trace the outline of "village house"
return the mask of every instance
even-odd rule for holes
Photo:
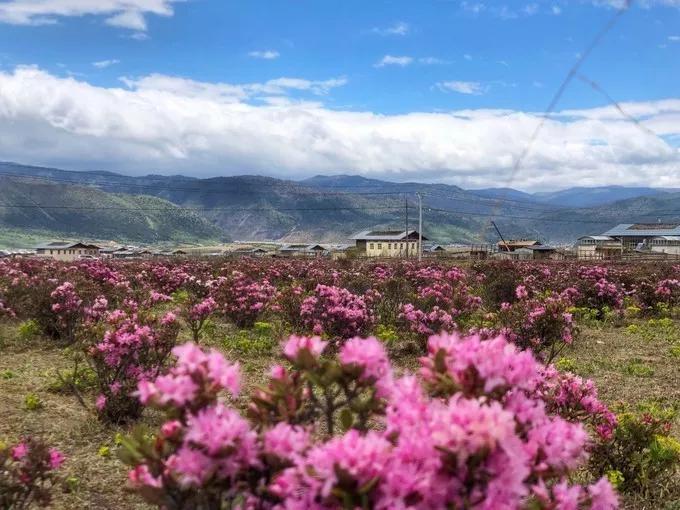
[[[356,249],[359,255],[370,257],[390,257],[394,258],[405,257],[417,257],[419,252],[419,233],[415,230],[404,231],[394,230],[367,230],[358,233],[352,237],[356,244]],[[426,241],[429,240],[423,236],[421,240]]]
[[[649,248],[652,253],[660,253],[678,256],[680,256],[680,236],[659,236],[649,240]]]
[[[239,257],[248,256],[259,257],[264,256],[269,252],[262,247],[244,246],[240,246],[230,250],[222,252],[224,256],[229,257]]]
[[[623,247],[621,241],[606,235],[592,235],[580,237],[577,241],[576,246],[577,254],[577,258],[581,260],[598,260],[614,258],[620,256]]]
[[[634,224],[620,224],[601,235],[609,237],[621,242],[623,249],[628,251],[649,249],[652,240],[661,237],[675,237],[680,236],[680,223],[636,223]]]
[[[542,245],[539,241],[535,240],[521,239],[516,240],[498,241],[497,246],[498,250],[504,252],[513,252],[518,249],[529,248]]]
[[[310,258],[324,256],[328,255],[329,251],[325,247],[318,244],[288,244],[290,245],[285,245],[278,249],[278,254],[281,256]]]
[[[36,247],[36,255],[40,257],[52,258],[56,260],[67,261],[71,261],[86,258],[99,257],[100,247],[91,243],[59,241],[54,241],[48,243],[42,244]]]

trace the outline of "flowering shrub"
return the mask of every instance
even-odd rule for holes
[[[16,315],[12,309],[10,308],[0,299],[0,318],[4,317],[8,317],[12,318],[16,317]]]
[[[106,330],[102,338],[96,338],[86,349],[86,357],[94,373],[98,392],[95,404],[99,418],[109,422],[121,422],[137,418],[142,410],[138,400],[131,395],[136,388],[139,381],[156,377],[163,369],[165,362],[175,344],[180,325],[171,311],[159,318],[147,313],[127,313],[121,310],[116,310],[107,314],[105,324]],[[90,334],[97,335],[99,328],[94,328]]]
[[[651,404],[636,412],[630,411],[622,413],[619,417],[619,426],[614,430],[612,441],[595,448],[590,462],[596,471],[607,475],[617,481],[618,488],[625,492],[641,492],[646,495],[661,496],[674,474],[680,470],[680,442],[670,436],[670,432],[675,413],[672,409],[663,409]]]
[[[227,278],[221,277],[215,284],[213,296],[225,318],[242,328],[249,327],[257,321],[275,296],[276,289],[266,279],[258,281],[252,279],[242,272],[235,271]]]
[[[421,339],[425,340],[432,334],[444,331],[451,331],[456,329],[456,325],[451,315],[437,306],[434,306],[430,312],[425,312],[415,308],[413,304],[407,304],[402,306],[402,311],[399,318],[404,320],[408,324],[408,328],[413,332],[418,334]]]
[[[582,267],[578,272],[579,283],[578,286],[579,293],[575,303],[576,306],[585,307],[597,310],[598,314],[597,318],[602,319],[605,315],[607,310],[620,310],[623,304],[623,293],[622,289],[610,280],[610,272],[606,267],[598,266]]]
[[[60,481],[57,472],[65,460],[63,454],[56,449],[48,447],[45,443],[35,438],[25,438],[12,447],[0,444],[0,509],[25,509],[35,505],[42,507],[49,505],[51,498],[51,489]]]
[[[83,302],[76,292],[73,284],[69,282],[64,282],[51,293],[52,302],[51,309],[55,316],[55,324],[60,339],[64,342],[69,344],[75,342],[75,337],[76,329],[81,319],[81,310]]]
[[[192,334],[193,342],[199,342],[203,331],[210,316],[217,310],[218,306],[215,300],[211,297],[208,297],[196,304],[188,303],[183,312],[183,316]]]
[[[553,294],[543,298],[529,298],[525,286],[518,286],[516,290],[517,300],[512,304],[504,303],[498,315],[499,327],[506,332],[511,340],[522,348],[531,348],[535,352],[546,356],[546,362],[551,362],[564,346],[572,343],[575,330],[572,314],[568,310],[571,304],[569,300],[561,296]]]
[[[300,315],[308,329],[318,335],[324,334],[335,339],[346,339],[357,335],[366,334],[374,322],[375,318],[367,302],[366,298],[352,294],[347,289],[319,284],[312,295],[303,300],[300,310]]]
[[[340,349],[336,358],[324,357],[326,342],[317,337],[291,337],[282,348],[293,368],[273,367],[268,387],[257,390],[251,401],[248,420],[226,401],[224,393],[235,397],[239,388],[239,370],[216,352],[204,352],[192,344],[175,349],[177,363],[166,376],[140,382],[137,394],[142,402],[165,411],[167,418],[154,440],[139,434],[127,440],[125,459],[131,466],[130,485],[149,502],[168,509],[201,507],[307,509],[373,508],[377,509],[520,508],[530,503],[539,509],[570,508],[607,510],[617,508],[617,497],[606,478],[590,486],[569,485],[568,475],[586,460],[587,432],[582,424],[553,414],[541,392],[546,380],[542,366],[529,351],[519,351],[501,336],[488,340],[447,334],[430,337],[420,376],[395,377],[381,343],[374,339],[350,339]]]

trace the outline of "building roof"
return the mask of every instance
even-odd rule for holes
[[[504,245],[520,247],[528,247],[542,244],[538,240],[520,239],[517,240],[498,241],[497,245],[502,246]]]
[[[614,241],[616,240],[611,237],[606,235],[591,235],[587,236],[583,236],[579,238],[578,239],[578,240],[582,240],[587,239],[599,241]]]
[[[70,249],[77,248],[96,249],[100,249],[100,247],[96,245],[89,243],[80,242],[58,241],[51,241],[53,242],[43,243],[37,246],[36,245],[36,250],[53,249]]]
[[[405,230],[365,230],[354,235],[349,239],[358,240],[391,241],[397,241],[409,238],[418,237],[418,232],[415,230],[408,230],[408,236]],[[428,240],[425,236],[421,236],[423,240]]]
[[[555,251],[558,249],[557,248],[550,246],[539,245],[536,245],[532,246],[527,246],[520,249],[528,249],[534,251]]]
[[[279,251],[291,251],[295,252],[318,251],[326,251],[326,248],[318,244],[289,244],[291,245],[286,245],[280,248]]]
[[[671,224],[655,223],[649,224],[620,224],[606,232],[603,233],[604,236],[619,237],[646,237],[669,236],[680,236],[680,224],[675,223]]]
[[[663,236],[658,236],[653,239],[654,240],[663,240],[667,241],[680,242],[680,236],[671,236],[665,235]]]

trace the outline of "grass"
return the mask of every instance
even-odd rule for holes
[[[26,338],[20,334],[18,325],[0,325],[0,435],[0,439],[14,441],[22,435],[40,434],[50,443],[64,451],[68,459],[65,467],[71,492],[56,494],[55,509],[92,508],[142,509],[148,507],[123,489],[127,471],[116,455],[120,435],[130,431],[125,427],[104,427],[69,394],[54,390],[56,370],[66,374],[73,368],[65,351],[39,338]],[[669,351],[678,345],[672,334],[653,335],[626,328],[602,327],[585,328],[573,347],[568,348],[558,362],[559,367],[595,379],[602,399],[612,406],[620,404],[634,405],[653,402],[680,409],[680,358],[671,356]],[[220,324],[202,342],[227,352],[229,357],[241,363],[245,377],[244,394],[248,394],[254,385],[261,383],[268,368],[275,358],[277,328],[262,324],[248,332],[239,332]],[[649,502],[637,496],[628,496],[623,507],[632,510],[680,510],[680,479],[676,488],[670,488],[671,496],[662,502]],[[401,353],[396,365],[413,369],[417,365],[415,353]],[[38,410],[28,410],[27,395],[35,396],[41,404]],[[680,438],[680,428],[676,422],[673,435]]]

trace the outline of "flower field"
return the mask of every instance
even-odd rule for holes
[[[0,509],[52,506],[57,508],[282,509],[680,509],[680,323],[680,267],[669,264],[608,266],[555,263],[482,262],[457,266],[441,262],[302,261],[285,259],[104,261],[61,263],[32,259],[0,260]]]

